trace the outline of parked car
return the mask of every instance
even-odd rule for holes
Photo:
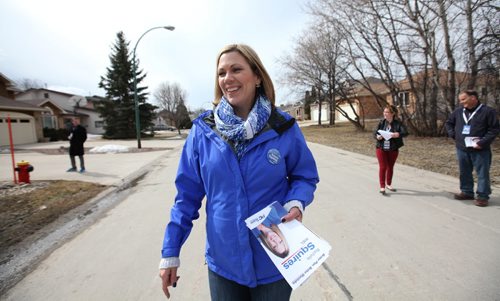
[[[169,125],[160,124],[158,125],[153,126],[153,130],[157,131],[164,130],[174,131],[178,130],[174,127]]]

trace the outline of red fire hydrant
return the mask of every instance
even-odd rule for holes
[[[34,170],[33,166],[29,164],[29,162],[23,160],[21,161],[16,163],[17,167],[15,169],[18,173],[19,182],[22,183],[30,183],[30,179],[29,172],[33,171]]]

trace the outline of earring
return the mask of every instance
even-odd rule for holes
[[[256,88],[260,88],[260,83],[257,83],[256,86]]]

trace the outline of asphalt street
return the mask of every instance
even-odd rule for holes
[[[321,179],[313,204],[306,209],[303,223],[331,244],[332,250],[328,259],[303,285],[293,292],[291,300],[500,300],[500,187],[495,187],[489,207],[483,208],[474,206],[471,201],[455,201],[452,195],[458,188],[458,179],[397,164],[393,184],[397,191],[384,196],[378,194],[377,165],[375,156],[369,157],[315,144],[309,144],[318,164]],[[182,145],[182,139],[150,142],[170,149],[141,153],[88,155],[88,174],[71,174],[76,178],[106,183],[112,187],[105,199],[113,196],[126,179],[134,183],[120,190],[122,197],[91,224],[73,238],[62,243],[39,263],[34,264],[31,272],[0,298],[8,300],[164,300],[157,268],[163,234],[175,193],[173,182]],[[172,300],[209,300],[207,268],[204,262],[204,210],[181,253],[180,279],[176,288],[172,290]],[[44,178],[40,169],[48,166],[58,170],[59,177],[67,165],[67,155],[60,154],[26,158],[36,166],[32,177]],[[0,154],[2,168],[0,180],[4,181],[10,177],[4,167],[9,161],[8,154]],[[405,156],[403,148],[400,155]]]

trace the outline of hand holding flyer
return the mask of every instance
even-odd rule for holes
[[[274,264],[290,285],[294,289],[298,287],[325,261],[329,254],[331,247],[328,243],[313,233],[301,223],[295,220],[285,223],[281,223],[281,217],[287,214],[286,210],[278,202],[274,202],[267,207],[246,219],[247,226],[254,234]]]
[[[380,130],[378,130],[378,133],[386,140],[390,140],[392,137],[392,132],[388,131]]]
[[[466,147],[473,147],[473,148],[477,147],[477,142],[480,141],[481,138],[479,137],[465,137],[465,143]]]

